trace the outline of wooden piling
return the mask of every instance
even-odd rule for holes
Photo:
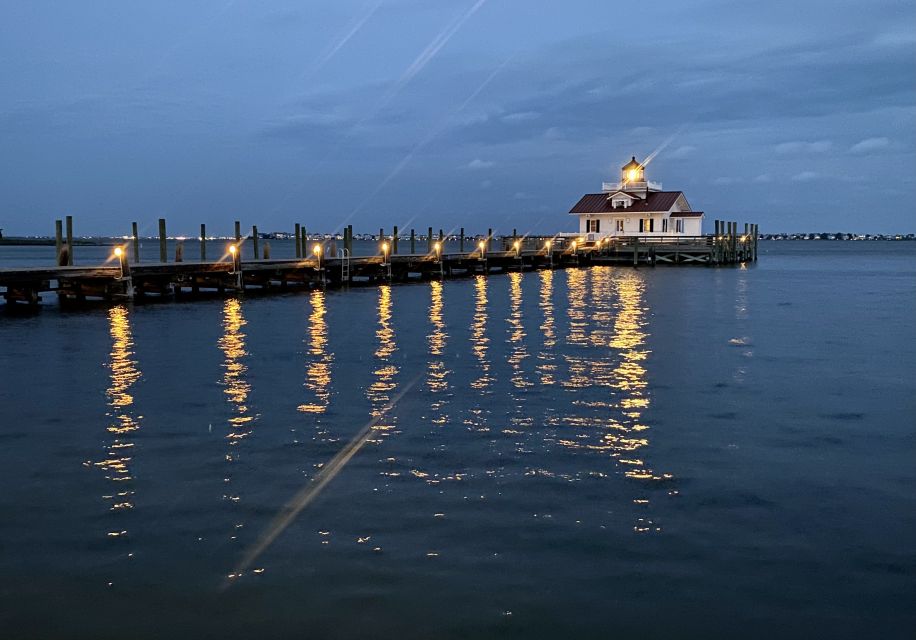
[[[753,260],[757,262],[758,254],[758,249],[759,229],[756,223],[753,226]]]
[[[175,251],[175,262],[183,262],[183,249],[184,243],[180,240],[176,242]]]
[[[416,243],[415,230],[411,228],[410,235],[410,253],[415,255],[416,251]]]
[[[138,222],[132,222],[132,233],[133,255],[134,263],[139,264],[141,260],[140,255],[140,246],[138,230]]]
[[[271,250],[270,252],[270,245],[269,241],[266,241],[264,245],[263,253],[263,257],[266,261],[270,259]]]
[[[240,261],[242,256],[242,252],[241,231],[240,221],[236,220],[234,223],[235,243],[236,249],[236,254]]]
[[[295,223],[294,233],[295,241],[295,256],[298,260],[302,258],[301,245],[301,226],[299,223]]]
[[[200,261],[206,261],[206,225],[203,223],[201,223],[200,228]]]
[[[398,226],[395,225],[393,228],[392,241],[392,249],[391,254],[398,254],[398,237],[399,233]]]
[[[440,247],[443,246],[444,242],[444,234],[442,229],[439,229],[438,238],[438,242],[440,243]]]
[[[63,243],[63,221],[59,219],[55,221],[55,254],[56,258],[55,263],[59,266],[61,263],[61,255]]]
[[[67,215],[65,219],[67,250],[67,266],[73,266],[73,220],[72,215]]]
[[[307,230],[303,224],[301,231],[301,250],[302,258],[305,259],[309,257],[308,244],[308,235]]]
[[[493,232],[492,228],[489,228],[488,231],[486,241],[486,249],[487,253],[489,253],[491,249],[491,241],[493,236]]]
[[[256,260],[260,259],[259,248],[259,240],[258,229],[256,225],[252,225],[252,237],[253,255],[253,259]]]
[[[638,236],[634,237],[633,252],[633,265],[634,267],[638,266],[639,239]]]
[[[465,230],[462,226],[460,229],[459,242],[459,251],[463,253],[465,250]]]
[[[167,263],[167,246],[166,225],[166,221],[163,217],[158,220],[159,233],[160,257],[160,263]]]
[[[427,253],[431,253],[433,250],[433,228],[428,226],[427,241]]]

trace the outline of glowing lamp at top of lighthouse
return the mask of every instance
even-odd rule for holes
[[[645,180],[644,173],[644,166],[638,162],[634,155],[629,163],[623,166],[621,170],[621,181],[625,183],[642,182]]]

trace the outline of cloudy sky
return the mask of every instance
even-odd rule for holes
[[[625,160],[658,152],[646,173],[669,189],[684,189],[693,207],[715,217],[758,222],[764,231],[916,231],[916,2],[892,1],[797,0],[612,3],[598,0],[385,0],[177,2],[30,2],[0,2],[0,225],[9,234],[50,233],[55,217],[74,214],[78,234],[127,233],[132,219],[152,234],[158,217],[167,217],[171,232],[192,234],[203,221],[215,232],[229,232],[234,218],[267,230],[288,230],[298,220],[315,230],[333,231],[349,221],[359,233],[385,226],[550,231],[572,229],[568,210],[583,193],[598,191],[602,180],[614,179]]]

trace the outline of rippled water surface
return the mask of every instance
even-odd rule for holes
[[[454,281],[62,311],[51,304],[35,315],[0,316],[0,621],[4,637],[472,637],[759,636],[905,637],[916,628],[916,498],[916,400],[916,247],[909,243],[769,243],[751,268],[597,268],[503,274]]]

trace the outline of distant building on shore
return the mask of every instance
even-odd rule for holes
[[[609,236],[693,236],[702,235],[703,211],[693,211],[682,191],[663,191],[661,183],[645,180],[645,165],[637,161],[635,155],[621,170],[620,182],[603,182],[601,193],[586,194],[570,209],[570,214],[579,217],[579,234],[590,243]]]

